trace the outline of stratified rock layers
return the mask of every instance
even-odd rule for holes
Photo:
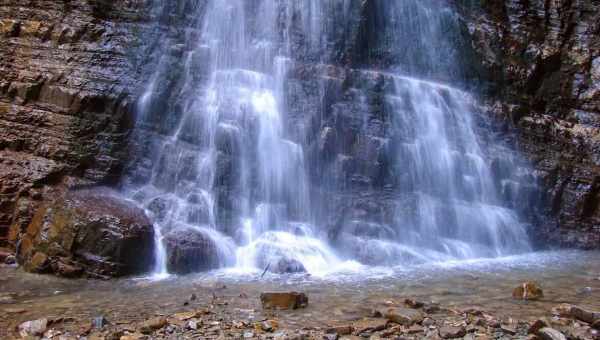
[[[39,203],[52,197],[57,190],[75,185],[113,182],[118,178],[122,161],[125,157],[127,137],[131,127],[132,91],[136,86],[136,73],[133,58],[137,42],[133,27],[140,19],[142,0],[112,2],[99,0],[61,1],[35,1],[7,0],[0,3],[0,244],[9,237],[9,227],[13,225],[10,239],[14,242],[25,229]]]
[[[600,3],[592,0],[576,1],[506,1],[486,1],[481,8],[463,7],[465,19],[473,39],[473,47],[479,54],[479,60],[487,70],[491,88],[491,97],[496,99],[493,111],[509,125],[518,127],[519,147],[532,161],[543,181],[547,215],[555,217],[554,221],[539,224],[536,232],[541,239],[567,246],[598,249],[600,245]]]

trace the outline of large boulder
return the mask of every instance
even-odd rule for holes
[[[219,267],[219,254],[217,246],[214,240],[207,234],[199,230],[187,228],[173,230],[167,233],[164,238],[164,243],[167,256],[167,269],[170,273],[185,274],[204,271],[217,268]]]
[[[154,229],[144,211],[130,202],[118,197],[117,193],[104,189],[95,189],[67,193],[53,202],[42,206],[36,213],[17,249],[18,262],[28,271],[42,273],[53,273],[63,276],[79,276],[83,274],[94,277],[112,277],[137,274],[150,270],[154,263]]]

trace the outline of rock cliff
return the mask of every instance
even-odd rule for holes
[[[147,1],[131,0],[114,2],[102,0],[44,1],[6,0],[0,6],[0,243],[8,239],[15,241],[28,225],[38,205],[68,188],[82,185],[115,184],[127,159],[135,100],[143,79],[142,60],[148,50],[140,40],[153,41]],[[503,122],[501,132],[529,157],[536,170],[535,177],[542,179],[544,210],[549,219],[537,219],[535,232],[540,239],[567,246],[598,248],[600,239],[600,4],[592,0],[570,1],[484,1],[475,6],[472,1],[455,0],[472,43],[473,70],[467,71],[464,77],[483,86],[490,113]],[[387,183],[379,181],[386,170],[386,159],[379,156],[383,147],[377,133],[386,123],[385,116],[376,121],[370,137],[358,138],[352,134],[356,108],[344,86],[355,82],[374,89],[373,105],[378,105],[376,89],[384,83],[383,76],[351,71],[352,67],[385,64],[387,56],[367,53],[377,25],[371,24],[340,33],[333,59],[340,63],[326,72],[325,90],[332,95],[322,107],[329,107],[337,125],[314,131],[315,140],[308,154],[354,152],[354,158],[329,161],[344,173],[331,174],[341,181],[361,182],[372,191],[352,203],[350,214],[388,213],[396,208],[374,207],[368,195],[385,196]],[[321,110],[311,107],[308,98],[316,95],[315,84],[305,81],[315,69],[307,55],[307,63],[296,68],[290,85],[306,90],[305,98],[289,98],[298,104],[298,112],[291,112],[291,121],[300,122],[304,110]],[[186,8],[192,1],[184,1],[167,7],[160,22],[168,22],[185,16]],[[374,1],[366,1],[355,18],[357,22],[377,22],[369,9]],[[356,150],[344,150],[354,137]],[[310,171],[317,178],[325,166]],[[340,214],[347,214],[340,202]],[[311,122],[301,122],[315,129]],[[341,138],[339,132],[350,132]],[[336,200],[346,201],[343,195]]]
[[[99,0],[63,1],[46,0],[40,1],[7,0],[0,3],[0,243],[7,239],[11,228],[10,238],[14,241],[27,225],[38,203],[50,199],[65,188],[79,185],[115,182],[119,175],[122,161],[125,157],[127,137],[132,124],[132,93],[136,87],[136,46],[140,44],[134,34],[139,27],[143,27],[143,1],[132,0],[115,2]]]
[[[546,214],[552,220],[538,223],[537,236],[561,245],[597,249],[600,245],[600,3],[592,0],[572,1],[527,1],[507,0],[503,1],[484,1],[481,6],[473,6],[464,1],[460,4],[481,68],[488,72],[482,76],[488,84],[491,112],[506,123],[506,127],[516,128],[519,149],[531,160],[542,182]]]

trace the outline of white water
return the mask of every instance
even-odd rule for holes
[[[148,146],[125,185],[125,192],[148,210],[155,222],[157,243],[155,272],[160,278],[168,274],[164,237],[177,230],[199,234],[215,243],[219,267],[233,267],[239,273],[258,273],[279,263],[300,263],[308,273],[322,276],[340,269],[360,270],[364,265],[393,266],[508,255],[531,250],[524,225],[516,212],[504,206],[474,127],[474,100],[469,94],[449,86],[417,78],[386,73],[385,105],[392,113],[391,167],[397,183],[396,194],[411,196],[412,209],[403,209],[407,201],[398,200],[398,213],[392,224],[387,225],[355,220],[342,226],[337,243],[333,245],[321,220],[315,218],[316,201],[310,193],[319,186],[307,176],[311,165],[306,156],[311,136],[301,127],[293,126],[289,119],[290,75],[304,52],[313,64],[329,62],[320,51],[329,49],[330,16],[338,15],[342,24],[348,21],[354,3],[342,0],[318,1],[234,0],[226,1],[209,1],[207,11],[179,44],[169,41],[139,102],[138,141]],[[409,14],[414,21],[416,46],[426,50],[424,56],[430,64],[442,57],[433,42],[443,30],[442,17],[434,11],[436,3],[408,1],[404,4],[391,4],[383,14],[395,23]],[[160,89],[178,66],[182,72],[171,91]],[[357,107],[362,108],[366,126],[370,109],[365,95],[361,94]],[[393,69],[410,71],[419,67],[401,61]],[[171,98],[164,110],[155,109],[166,94]],[[395,24],[387,27],[394,32],[404,26]],[[360,93],[365,89],[359,87],[348,90]],[[298,34],[303,36],[302,43],[296,42]],[[365,126],[360,133],[369,134]]]

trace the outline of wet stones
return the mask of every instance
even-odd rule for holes
[[[84,274],[93,277],[113,277],[141,273],[150,269],[154,261],[154,233],[152,225],[142,210],[108,190],[96,189],[68,193],[63,197],[58,198],[52,203],[41,207],[36,213],[18,249],[18,260],[27,271],[39,273],[52,273],[67,277],[76,277]]]
[[[575,319],[591,324],[597,323],[600,319],[600,312],[596,312],[590,311],[574,305],[566,304],[561,304],[553,309],[553,313],[561,317],[567,317]]]
[[[513,290],[512,297],[519,300],[538,300],[544,297],[543,291],[537,283],[533,282],[525,282]]]
[[[270,265],[268,270],[273,273],[281,274],[292,273],[305,273],[306,269],[302,263],[294,259],[284,258],[282,257],[272,265]]]
[[[282,310],[303,308],[308,305],[308,297],[304,293],[294,292],[265,292],[260,295],[260,298],[263,309],[277,309]]]

